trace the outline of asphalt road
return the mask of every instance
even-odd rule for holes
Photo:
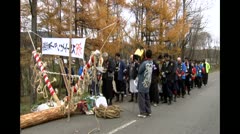
[[[203,87],[199,89],[195,88],[191,91],[191,95],[188,95],[184,98],[178,98],[176,102],[172,103],[172,105],[160,104],[156,107],[152,107],[152,116],[145,118],[138,118],[137,115],[139,111],[137,103],[131,103],[127,102],[129,96],[125,98],[124,103],[118,103],[123,110],[120,118],[110,119],[97,118],[93,115],[77,115],[71,116],[70,121],[67,121],[67,118],[60,119],[46,123],[27,128],[21,130],[21,134],[89,134],[87,133],[96,134],[134,134],[132,133],[141,134],[220,134],[220,72],[214,72],[209,74],[209,78],[208,85]]]

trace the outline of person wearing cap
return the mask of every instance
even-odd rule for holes
[[[107,102],[108,105],[112,105],[112,100],[114,96],[113,84],[112,83],[114,75],[115,65],[115,64],[112,58],[109,57],[107,52],[104,52],[102,55],[104,62],[103,60],[103,65],[102,65],[104,69],[102,75],[102,93],[105,98],[106,98]]]
[[[146,52],[145,56],[145,60],[142,62],[141,63],[139,67],[138,74],[137,91],[138,89],[138,104],[140,113],[138,115],[139,118],[144,118],[148,116],[151,116],[151,107],[150,102],[149,89],[151,84],[153,67],[153,60],[151,59],[152,57],[152,52],[149,48]]]

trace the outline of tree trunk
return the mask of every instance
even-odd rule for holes
[[[182,60],[184,58],[186,43],[187,45],[186,41],[187,43],[186,39],[182,39],[181,47],[182,53],[181,51],[181,56]],[[183,10],[184,24],[185,24],[187,18],[186,17],[186,0],[183,0]],[[182,36],[183,38],[185,37],[183,36]]]
[[[32,21],[32,23],[31,27],[33,32],[36,33],[37,33],[37,0],[29,0],[30,5],[31,9]],[[35,88],[31,86],[33,89],[31,91],[31,104],[34,104],[36,102],[37,98],[36,91],[35,93]],[[36,34],[32,34],[33,44],[34,42],[33,46],[34,44],[36,49],[37,45],[37,38]],[[30,74],[31,70],[30,72],[29,70],[29,76]]]
[[[75,16],[74,20],[75,28],[74,26],[75,33],[75,37],[77,34],[78,29],[77,22],[77,17],[76,19],[77,15],[77,0],[74,0],[74,4]]]
[[[181,42],[180,47],[181,45],[181,59],[184,59],[184,56],[186,48],[187,41],[185,39]]]

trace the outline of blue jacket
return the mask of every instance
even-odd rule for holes
[[[202,70],[203,66],[201,64],[197,66],[196,67],[196,73],[197,71],[196,76],[198,77],[202,77]]]
[[[151,60],[146,60],[142,62],[139,67],[138,74],[138,82],[137,86],[138,92],[148,93],[149,91],[150,86],[152,77],[153,65],[153,61]]]
[[[181,76],[181,79],[186,79],[186,75],[185,74],[186,73],[186,69],[187,69],[185,63],[183,62],[181,63],[181,65],[177,63],[177,71],[179,74],[182,74]],[[182,73],[183,73],[183,74]]]
[[[80,66],[79,70],[78,71],[78,75],[81,75],[83,71],[83,66]]]
[[[118,80],[122,81],[124,76],[124,71],[126,68],[126,67],[125,63],[121,60],[119,63],[118,77]]]
[[[187,68],[185,64],[185,62],[182,62],[182,70],[184,71],[184,75],[182,75],[182,79],[186,79],[186,73],[185,75]]]

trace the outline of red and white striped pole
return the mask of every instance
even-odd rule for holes
[[[84,79],[84,75],[86,74],[88,69],[92,66],[92,63],[94,63],[94,57],[95,56],[91,55],[89,60],[87,64],[84,66],[83,71],[81,75],[80,77],[79,75],[79,81]],[[77,82],[74,87],[74,92],[77,92],[77,86],[78,88]]]
[[[32,53],[38,65],[38,66],[43,74],[43,76],[45,83],[46,83],[51,95],[58,105],[62,105],[61,104],[52,86],[50,80],[49,81],[46,71],[45,73],[45,69],[38,54],[37,54],[35,50],[32,52]]]

